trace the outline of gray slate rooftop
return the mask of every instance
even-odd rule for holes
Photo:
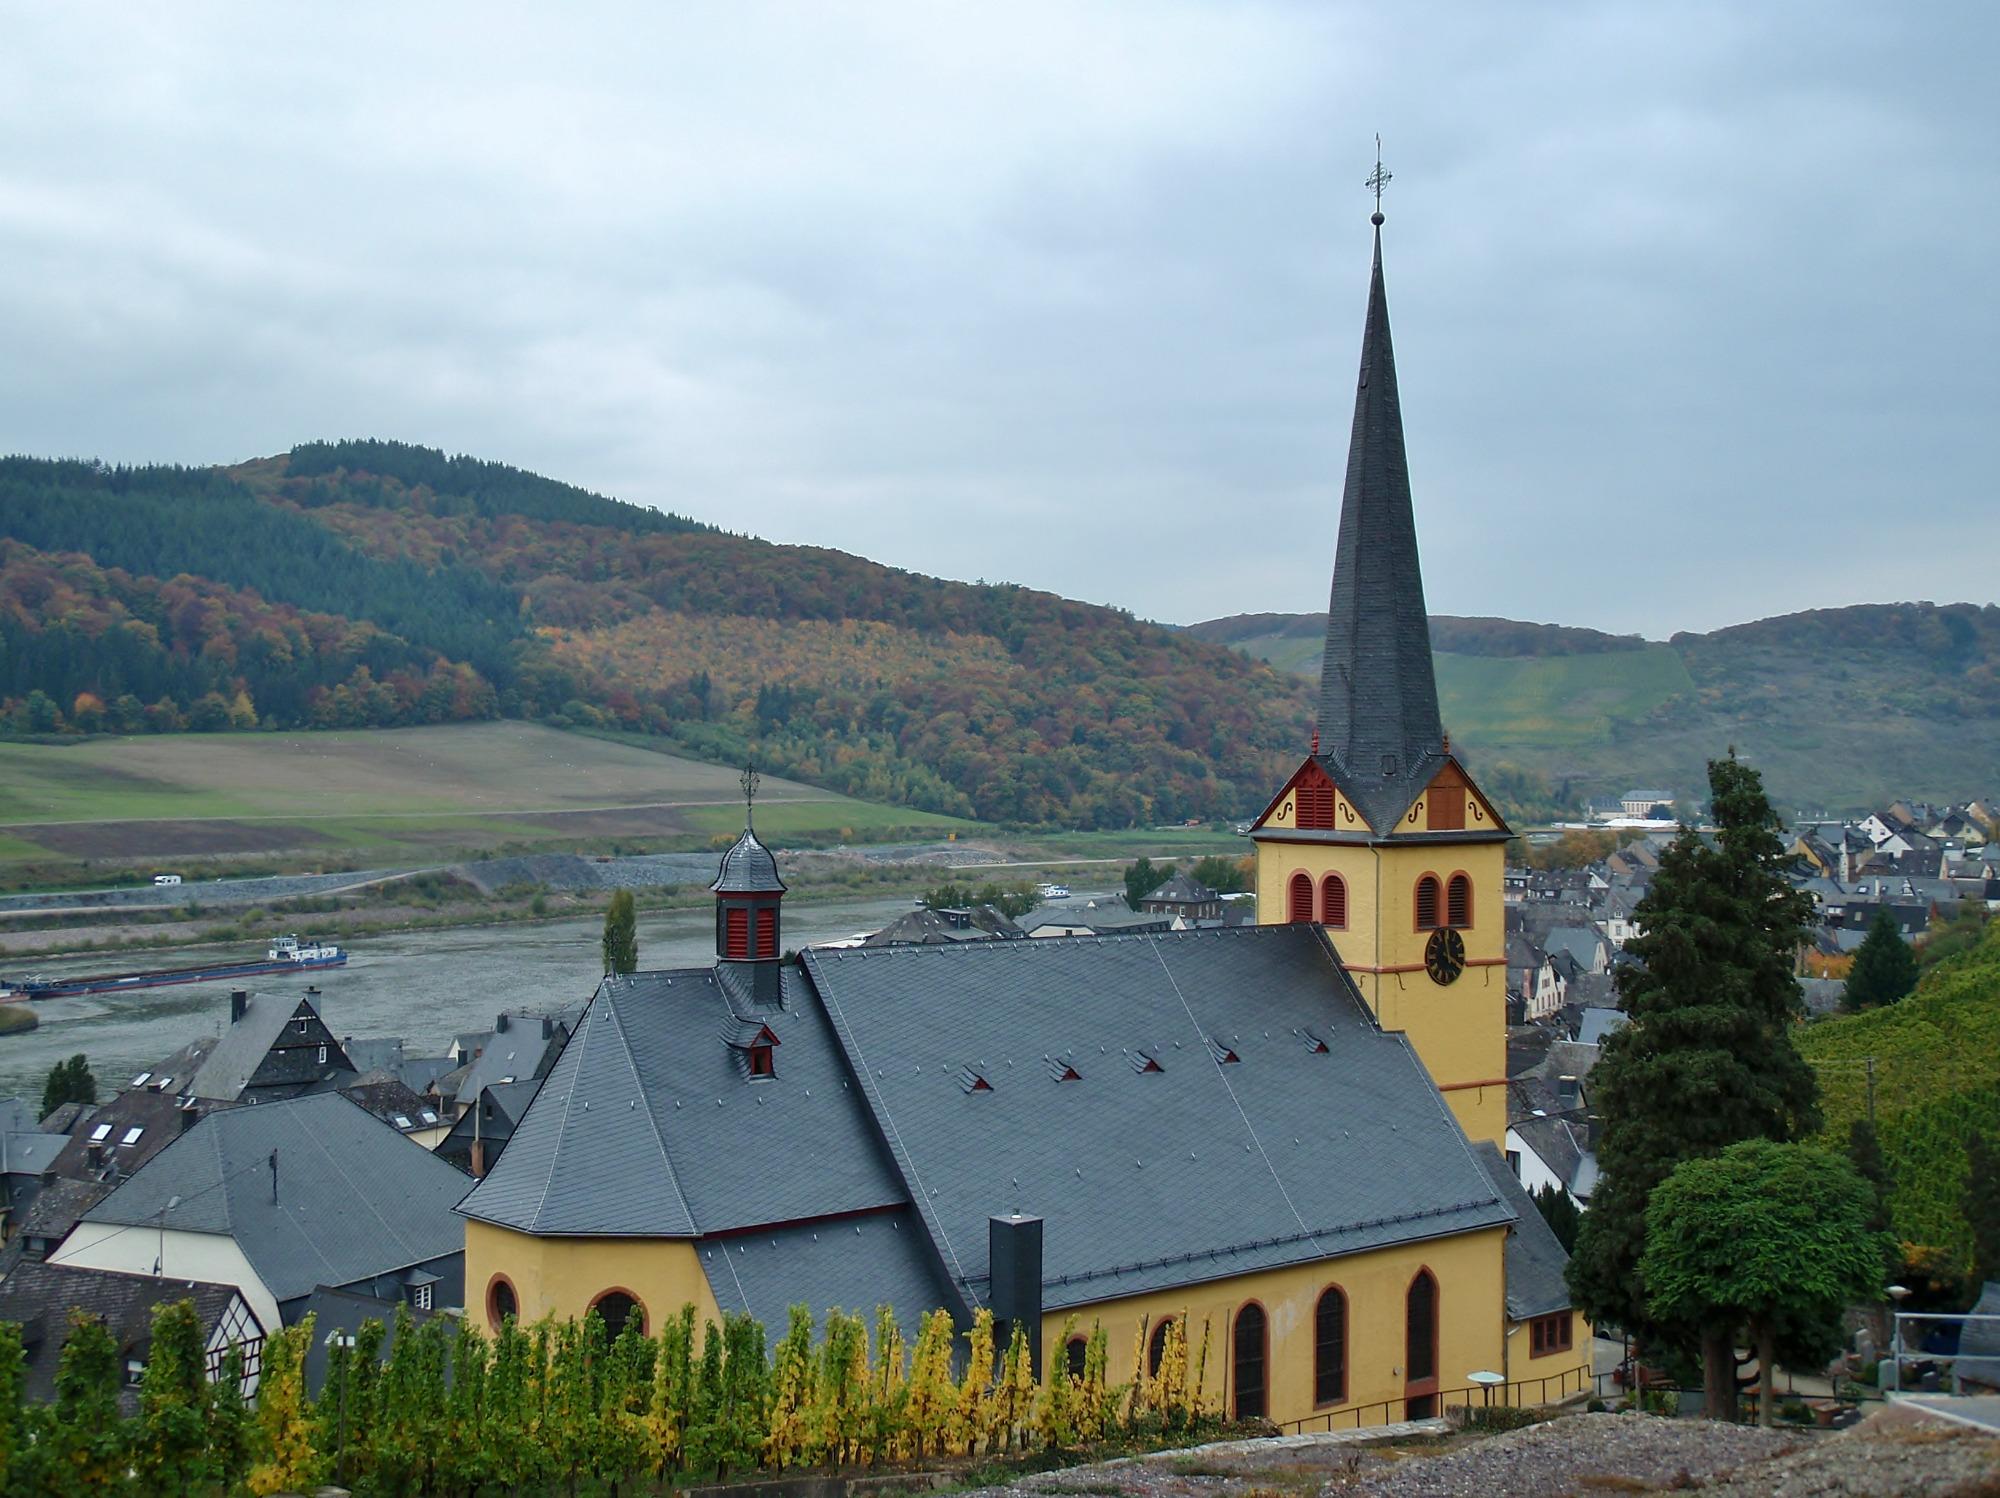
[[[795,966],[783,967],[780,1006],[758,1006],[726,989],[711,968],[641,973],[606,980],[497,1164],[463,1204],[466,1215],[523,1231],[563,1235],[691,1236],[900,1204],[909,1200],[868,1127],[827,1020]],[[751,1016],[775,1033],[775,1078],[751,1083],[732,1040]]]
[[[1505,1223],[1512,1219],[1404,1037],[1380,1033],[1317,928],[1292,926],[1039,942],[807,953],[805,962],[861,1078],[868,1102],[955,1286],[973,1304],[986,1299],[988,1216],[1017,1209],[1045,1217],[1045,1304],[1049,1309]],[[1218,1060],[1209,1042],[1241,1059]],[[1080,1080],[1056,1080],[1067,1063]]]
[[[1518,1321],[1571,1308],[1571,1299],[1565,1276],[1569,1256],[1498,1148],[1486,1141],[1474,1146],[1491,1182],[1517,1215],[1503,1254],[1508,1318]]]
[[[310,1293],[317,1284],[343,1285],[365,1277],[463,1251],[463,1226],[452,1210],[466,1190],[463,1175],[338,1093],[323,1093],[213,1113],[159,1152],[147,1165],[84,1215],[82,1221],[232,1236],[260,1278],[279,1302]],[[274,1204],[268,1159],[278,1154],[278,1202]]]

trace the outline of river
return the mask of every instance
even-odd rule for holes
[[[318,1006],[335,1035],[362,1037],[402,1036],[411,1055],[441,1054],[454,1034],[490,1028],[498,1011],[565,1005],[589,997],[601,972],[601,916],[573,920],[410,932],[360,937],[346,966],[292,977],[260,977],[250,985],[266,992],[303,992],[309,982],[323,990]],[[103,1096],[202,1033],[217,1033],[227,1017],[231,982],[37,1001],[38,1030],[0,1037],[0,1096],[17,1095],[38,1106],[48,1072],[56,1062],[79,1052],[88,1056]],[[794,903],[785,909],[785,945],[800,946],[879,928],[912,907],[908,896],[872,897]],[[646,968],[703,966],[713,959],[714,917],[709,907],[639,914],[640,959]],[[261,949],[240,946],[173,949],[150,954],[117,953],[33,963],[34,971],[53,974],[128,969],[155,961],[162,966],[191,965],[211,955],[261,956]]]

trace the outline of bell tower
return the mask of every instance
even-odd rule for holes
[[[741,779],[746,801],[746,829],[724,854],[712,890],[716,897],[716,955],[719,961],[730,963],[777,962],[781,952],[781,902],[786,889],[778,873],[775,859],[754,834],[754,797],[760,780],[754,768],[746,768]]]
[[[1384,1030],[1404,1031],[1469,1137],[1503,1144],[1506,1126],[1503,848],[1511,833],[1451,750],[1438,707],[1383,274],[1380,191],[1389,179],[1377,161],[1374,251],[1331,592],[1319,705],[1311,752],[1254,825],[1260,922],[1320,924]]]

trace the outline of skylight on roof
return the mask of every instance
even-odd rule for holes
[[[129,1146],[134,1144],[140,1139],[144,1132],[144,1126],[135,1126],[128,1129],[120,1141],[121,1146]]]
[[[152,1086],[157,1091],[164,1092],[170,1088],[174,1080],[173,1075],[162,1075],[154,1080]]]
[[[438,1115],[433,1110],[427,1109],[421,1110],[420,1116],[425,1124],[432,1125],[438,1122]]]
[[[101,1143],[111,1134],[112,1124],[106,1123],[95,1126],[89,1137],[91,1143]]]
[[[407,1130],[413,1127],[411,1120],[403,1114],[394,1114],[391,1118],[395,1126],[402,1130]]]
[[[150,1071],[142,1071],[133,1078],[130,1085],[134,1087],[143,1087],[147,1083],[151,1076]]]

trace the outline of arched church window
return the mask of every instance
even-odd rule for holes
[[[1336,873],[1325,875],[1321,887],[1321,922],[1330,928],[1345,929],[1348,923],[1348,892],[1344,878]]]
[[[1263,1419],[1267,1411],[1266,1367],[1267,1363],[1267,1319],[1263,1307],[1254,1301],[1245,1304],[1236,1315],[1233,1340],[1233,1364],[1235,1396],[1235,1417],[1239,1420]]]
[[[1473,897],[1471,880],[1466,873],[1458,873],[1451,876],[1447,886],[1446,907],[1446,925],[1456,928],[1469,928],[1472,923]]]
[[[1439,926],[1440,885],[1435,875],[1426,873],[1418,879],[1415,888],[1415,924],[1418,929],[1433,929]]]
[[[1314,1370],[1315,1405],[1338,1404],[1346,1398],[1347,1307],[1344,1292],[1335,1285],[1324,1291],[1317,1302],[1315,1315]]]
[[[1302,871],[1294,874],[1290,880],[1287,918],[1290,923],[1310,923],[1314,920],[1312,880],[1309,875]]]

